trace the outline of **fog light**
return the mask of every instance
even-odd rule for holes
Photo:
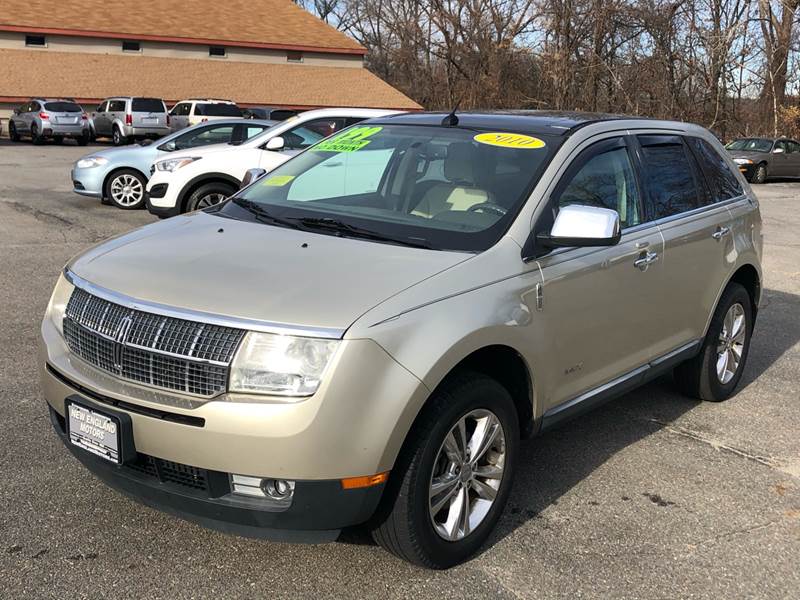
[[[276,505],[283,506],[289,506],[292,500],[296,482],[288,480],[268,478],[261,478],[235,474],[231,474],[231,489],[234,494],[258,498],[271,502]]]
[[[261,489],[265,495],[279,501],[283,501],[289,498],[293,495],[294,487],[294,482],[280,479],[264,479],[261,483]]]

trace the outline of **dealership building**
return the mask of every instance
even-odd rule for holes
[[[270,106],[300,109],[341,106],[419,110],[415,102],[364,68],[365,48],[288,0],[196,0],[185,4],[159,0],[142,0],[129,4],[111,4],[97,0],[4,0],[0,5],[0,116],[6,124],[12,110],[32,97],[73,98],[88,110],[109,95],[161,97],[170,105],[185,98],[222,98],[236,101],[241,106]]]

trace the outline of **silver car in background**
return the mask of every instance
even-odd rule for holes
[[[110,137],[116,146],[124,145],[138,139],[156,139],[170,133],[170,127],[169,118],[166,106],[162,99],[142,97],[112,97],[101,102],[92,114],[92,125],[94,137]]]
[[[88,117],[80,105],[71,100],[65,99],[50,99],[34,98],[27,103],[14,110],[9,122],[9,136],[12,142],[19,142],[23,136],[29,137],[34,144],[41,144],[47,139],[52,139],[58,143],[62,142],[64,138],[73,138],[81,145],[86,145],[90,138]]]
[[[276,121],[262,120],[230,119],[205,123],[174,133],[153,144],[147,142],[122,148],[110,148],[89,154],[76,161],[70,174],[74,192],[81,195],[98,198],[102,201],[126,210],[142,208],[145,202],[145,189],[149,176],[151,163],[171,152],[188,150],[215,144],[230,144],[237,145],[259,134],[276,124]]]

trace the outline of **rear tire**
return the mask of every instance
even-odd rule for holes
[[[21,138],[18,132],[17,132],[15,124],[11,121],[9,124],[9,137],[12,142],[19,142]]]
[[[219,203],[236,192],[236,190],[232,185],[221,182],[210,182],[199,187],[192,193],[186,202],[184,212],[191,212],[209,207]]]
[[[517,412],[509,392],[495,380],[479,373],[462,373],[449,379],[435,391],[407,437],[371,526],[373,539],[392,554],[411,563],[429,568],[442,569],[461,563],[477,552],[492,532],[503,511],[511,489],[520,440]],[[482,430],[500,432],[482,439],[493,439],[488,447],[480,442]],[[468,452],[457,452],[466,445],[460,439],[467,440]],[[461,437],[459,426],[463,421],[465,434]],[[459,463],[451,459],[460,457],[465,460]]]
[[[122,132],[119,127],[114,127],[112,133],[112,141],[114,146],[121,146],[127,144],[127,139]]]
[[[762,163],[757,166],[752,178],[751,182],[755,184],[764,184],[767,178],[767,166]]]
[[[33,145],[40,145],[44,142],[44,138],[40,134],[38,127],[34,122],[31,126],[31,137]]]
[[[740,380],[745,367],[750,345],[753,325],[753,313],[750,295],[744,287],[737,283],[730,283],[723,293],[714,314],[699,354],[695,357],[677,366],[674,371],[674,378],[680,390],[686,395],[708,401],[721,402],[732,396]],[[738,317],[744,320],[739,324]]]
[[[91,136],[88,131],[84,131],[83,135],[80,137],[76,138],[76,141],[79,146],[87,146],[90,141],[91,137]]]

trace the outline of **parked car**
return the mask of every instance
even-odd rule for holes
[[[672,122],[549,112],[545,113],[410,114],[373,119],[328,138],[262,177],[223,204],[141,228],[99,245],[71,260],[58,280],[42,324],[42,384],[54,430],[72,453],[104,482],[149,505],[227,532],[285,540],[332,541],[343,527],[367,524],[379,544],[406,561],[441,569],[467,559],[481,547],[502,515],[521,456],[521,441],[671,370],[681,390],[692,397],[721,402],[735,393],[745,366],[761,293],[762,233],[757,199],[719,143],[702,127]]]
[[[204,122],[220,119],[239,118],[243,116],[240,108],[233,101],[214,99],[189,99],[177,103],[170,111],[170,124],[173,131],[175,131]]]
[[[120,146],[136,140],[147,139],[157,139],[169,133],[169,118],[165,104],[162,99],[142,97],[114,97],[102,101],[92,115],[93,137],[111,137],[115,146]]]
[[[245,118],[256,119],[267,119],[279,121],[285,120],[298,114],[300,111],[292,109],[288,109],[275,107],[248,107],[242,109],[242,116]]]
[[[53,139],[56,143],[60,143],[66,138],[75,139],[79,145],[87,145],[90,139],[88,117],[80,105],[71,100],[34,98],[25,104],[14,110],[9,122],[9,136],[12,142],[19,142],[23,136],[30,138],[34,144],[41,144],[47,139]]]
[[[169,154],[209,145],[225,143],[240,144],[275,125],[274,121],[230,119],[204,123],[176,132],[162,139],[158,143],[103,150],[84,156],[74,164],[70,175],[74,192],[81,195],[99,198],[122,209],[136,209],[144,207],[145,189],[152,162]]]
[[[741,138],[728,143],[726,148],[748,181],[758,184],[762,184],[770,177],[800,177],[800,143],[794,140],[783,138],[776,139],[766,138]]]
[[[151,168],[151,177],[147,189],[147,207],[150,212],[163,218],[195,210],[216,204],[232,194],[239,188],[247,170],[251,168],[272,169],[316,142],[345,127],[369,118],[387,115],[391,112],[373,109],[338,108],[307,111],[281,123],[263,134],[253,138],[235,148],[228,146],[218,146],[185,152],[156,161]]]

